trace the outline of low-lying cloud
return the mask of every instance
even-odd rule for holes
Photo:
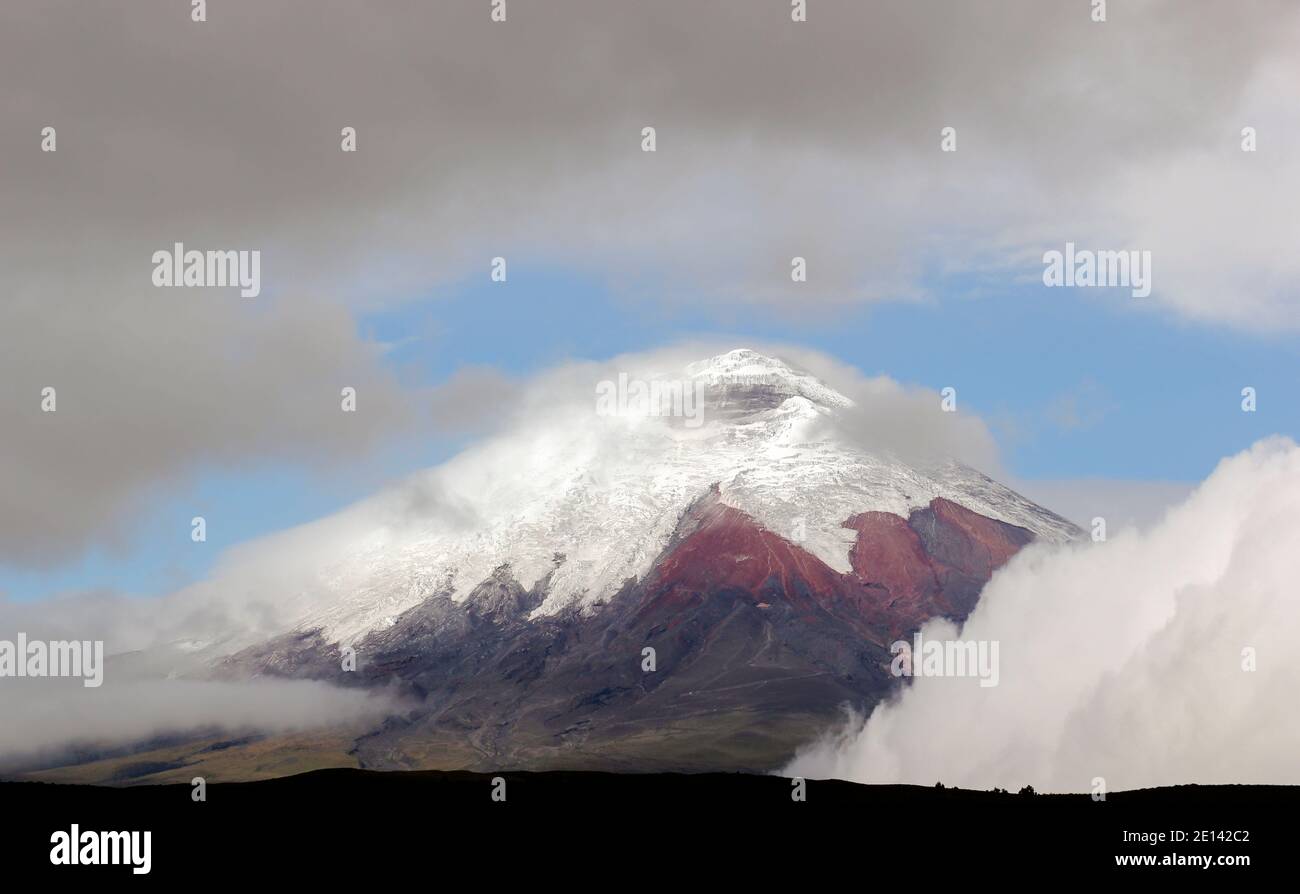
[[[395,702],[384,694],[340,688],[316,681],[262,679],[242,682],[166,679],[120,679],[110,674],[102,687],[88,691],[75,680],[4,680],[3,722],[0,726],[0,768],[39,764],[43,756],[60,754],[70,748],[105,750],[162,737],[192,734],[198,731],[233,734],[294,732],[347,723],[374,721],[395,710]]]
[[[1292,705],[1300,678],[1300,600],[1295,599],[1296,556],[1300,554],[1300,446],[1276,437],[1224,461],[1198,490],[1148,530],[1126,529],[1104,543],[1029,547],[994,575],[959,635],[963,639],[1000,641],[1001,679],[997,687],[981,688],[965,678],[928,678],[912,682],[898,697],[807,748],[784,771],[791,776],[843,778],[874,783],[954,784],[973,788],[1033,786],[1042,791],[1090,791],[1099,776],[1110,791],[1182,783],[1299,783],[1300,768],[1295,759],[1300,720]],[[954,638],[959,632],[948,622],[932,622],[923,631],[927,638]]]

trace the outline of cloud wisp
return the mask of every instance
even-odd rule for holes
[[[111,677],[94,694],[63,679],[7,687],[3,702],[5,724],[0,729],[0,769],[35,766],[67,754],[68,748],[99,752],[170,736],[193,736],[198,730],[220,735],[289,733],[377,720],[398,709],[397,703],[386,695],[339,688],[315,681],[266,679],[240,682],[166,679],[124,679]]]

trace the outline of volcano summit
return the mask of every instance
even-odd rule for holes
[[[597,413],[590,403],[556,406],[424,473],[400,501],[385,497],[376,522],[319,561],[307,583],[279,595],[294,621],[253,641],[192,644],[190,674],[233,681],[267,676],[309,679],[400,694],[404,710],[379,725],[349,732],[334,762],[384,769],[772,770],[841,715],[844,704],[865,712],[900,683],[890,672],[890,645],[938,615],[962,622],[993,572],[1032,540],[1059,542],[1079,536],[1075,526],[953,459],[918,464],[848,438],[844,421],[857,416],[874,423],[873,409],[782,360],[742,349],[656,373],[704,396],[699,426],[659,414]],[[221,746],[223,762],[249,749],[317,747],[243,741]],[[186,775],[209,757],[183,754]]]

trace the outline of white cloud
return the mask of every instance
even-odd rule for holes
[[[5,680],[4,724],[0,724],[0,758],[9,766],[73,745],[105,747],[135,743],[152,737],[211,729],[231,733],[277,733],[312,729],[347,722],[375,720],[394,710],[394,702],[385,695],[339,688],[315,681],[291,680],[218,681],[115,679],[110,675],[99,689],[85,689],[78,680]]]
[[[1085,791],[1101,776],[1111,790],[1183,783],[1300,783],[1295,747],[1300,740],[1300,715],[1292,709],[1300,678],[1300,601],[1295,598],[1296,555],[1300,555],[1300,446],[1277,437],[1224,461],[1194,494],[1148,531],[1126,530],[1102,544],[1028,548],[995,574],[960,634],[963,639],[1000,641],[1001,682],[982,689],[966,678],[917,679],[897,700],[879,706],[864,726],[855,721],[808,748],[786,770],[790,775],[977,787],[1033,785],[1040,790]],[[936,621],[924,633],[937,638],[956,635],[950,624]],[[1257,670],[1243,671],[1243,649],[1255,649]]]

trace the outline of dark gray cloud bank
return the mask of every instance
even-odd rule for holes
[[[348,464],[452,402],[406,389],[382,364],[383,347],[358,336],[355,315],[487,270],[490,258],[567,265],[600,275],[648,304],[830,318],[847,303],[924,299],[923,270],[971,271],[1001,282],[1038,277],[1042,252],[1065,242],[1153,251],[1156,289],[1146,306],[1252,331],[1294,326],[1300,225],[1291,203],[1299,185],[1300,9],[1281,0],[1230,6],[1215,2],[1112,3],[1108,23],[1092,24],[1087,3],[817,2],[798,26],[782,2],[510,2],[508,22],[492,24],[487,2],[226,2],[210,4],[207,23],[190,22],[188,3],[142,1],[7,3],[0,12],[0,411],[0,560],[41,566],[114,541],[134,512],[202,467],[239,468],[270,458]],[[153,289],[150,255],[180,240],[190,247],[262,251],[262,295],[244,300],[233,290]],[[482,370],[458,383],[472,393],[495,394],[501,383]],[[795,287],[787,276],[792,255],[809,259],[809,282]],[[356,419],[338,412],[341,387],[361,393]],[[939,130],[957,127],[958,152],[939,153]],[[1260,151],[1241,153],[1239,131],[1258,127]],[[40,389],[57,387],[58,413],[40,413]],[[658,152],[640,152],[640,129],[658,128]],[[342,127],[358,128],[358,152],[340,152]],[[57,153],[40,152],[42,127],[57,127]]]

